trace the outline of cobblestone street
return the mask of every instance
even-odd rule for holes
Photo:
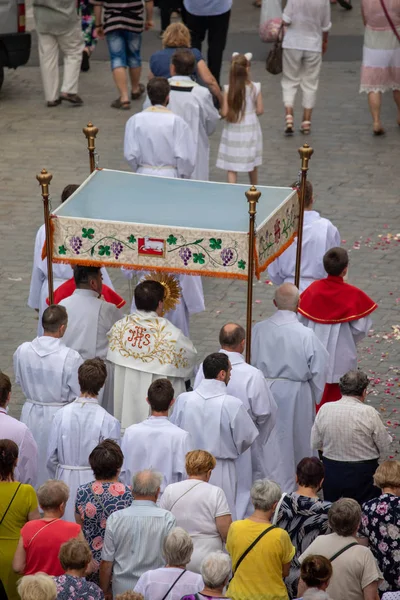
[[[284,115],[281,98],[280,77],[265,72],[264,59],[268,48],[258,40],[258,11],[248,2],[236,0],[228,51],[254,51],[256,59],[252,67],[253,80],[262,82],[265,112],[261,119],[264,138],[264,164],[260,171],[260,185],[290,185],[296,178],[300,165],[297,149],[306,141],[315,149],[308,174],[315,188],[316,207],[339,228],[343,244],[351,253],[349,282],[360,287],[380,305],[374,316],[373,330],[360,347],[360,366],[372,376],[370,402],[381,410],[382,418],[395,436],[391,456],[399,455],[400,374],[399,363],[400,319],[399,253],[400,247],[399,162],[400,150],[400,129],[396,124],[395,106],[389,94],[383,98],[383,121],[388,135],[378,138],[373,137],[366,95],[358,94],[362,33],[362,26],[359,7],[348,14],[337,6],[333,7],[331,46],[323,65],[317,106],[313,115],[312,134],[306,139],[299,132],[292,138],[283,138]],[[50,189],[53,208],[58,205],[61,191],[68,183],[80,183],[89,175],[89,163],[82,128],[90,119],[99,129],[97,144],[100,167],[128,170],[123,158],[123,136],[125,124],[131,113],[112,110],[109,106],[116,95],[104,48],[94,55],[90,71],[81,75],[80,91],[85,103],[81,108],[58,107],[51,109],[45,108],[39,68],[35,60],[35,47],[30,65],[6,74],[4,86],[0,92],[0,270],[1,281],[0,314],[1,369],[12,376],[12,355],[18,345],[36,336],[36,313],[27,306],[35,233],[43,221],[40,191],[34,176],[44,167],[54,174]],[[204,278],[206,312],[195,316],[191,323],[191,335],[199,353],[199,361],[209,352],[218,349],[218,333],[221,325],[230,320],[245,324],[246,284],[238,281]],[[273,289],[265,272],[260,282],[254,282],[254,320],[266,319],[273,311],[272,299]],[[211,138],[210,180],[225,181],[225,173],[215,168],[215,164],[222,125]],[[118,291],[130,302],[130,289],[118,271],[110,273]],[[145,46],[145,59],[161,45],[154,31]],[[19,416],[22,399],[19,389],[14,387],[11,414]],[[228,64],[225,60],[221,82],[227,83]],[[294,124],[299,129],[301,109],[299,101]],[[141,110],[141,101],[133,102],[132,113]],[[147,63],[144,63],[143,81],[147,80]],[[342,46],[346,39],[348,43],[348,57]]]

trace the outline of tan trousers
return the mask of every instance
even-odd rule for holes
[[[306,51],[286,48],[283,51],[283,71],[281,83],[283,95],[284,107],[293,107],[299,85],[303,93],[302,103],[303,108],[312,109],[315,105],[322,59],[321,52]]]
[[[38,33],[38,43],[40,64],[45,97],[47,102],[56,100],[59,96],[59,68],[58,64],[59,50],[64,54],[64,68],[61,92],[75,95],[78,91],[78,83],[84,43],[80,22],[77,22],[70,31],[62,35],[54,35]]]

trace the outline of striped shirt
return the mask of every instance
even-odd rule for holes
[[[162,555],[162,548],[163,540],[172,528],[176,526],[176,521],[172,513],[158,507],[154,502],[134,500],[130,507],[113,513],[108,517],[107,521],[102,554],[102,560],[113,562],[113,596],[134,588],[140,576],[147,571],[157,569],[164,566],[165,562]]]
[[[103,25],[104,32],[107,33],[120,29],[138,33],[142,33],[144,29],[144,5],[148,0],[133,0],[129,1],[113,0],[89,0],[92,5],[104,6]]]

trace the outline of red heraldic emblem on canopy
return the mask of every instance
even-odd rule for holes
[[[165,255],[165,240],[160,238],[153,238],[146,236],[146,237],[138,239],[138,254],[147,256],[164,257]]]
[[[64,299],[72,295],[76,288],[74,278],[71,278],[59,286],[54,292],[54,304],[58,304],[60,302]],[[102,290],[102,296],[104,300],[115,305],[118,308],[122,308],[126,303],[124,299],[120,296],[113,290],[104,284],[103,283]],[[49,305],[49,297],[46,300],[47,305]]]

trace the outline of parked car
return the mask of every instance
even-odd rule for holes
[[[31,35],[25,31],[25,0],[0,0],[0,89],[3,83],[5,67],[16,69],[19,66],[26,64],[29,60],[31,44]]]

